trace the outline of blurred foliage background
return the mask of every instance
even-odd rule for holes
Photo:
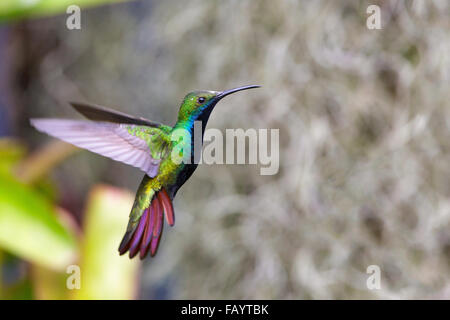
[[[81,30],[67,30],[65,13],[36,19],[0,6],[0,104],[0,231],[1,298],[157,298],[202,298],[351,299],[450,298],[450,32],[450,4],[447,0],[419,1],[170,1],[134,1],[82,10]],[[230,97],[214,110],[208,127],[225,128],[280,128],[280,172],[275,176],[260,176],[258,166],[240,165],[200,166],[175,199],[176,228],[166,228],[158,255],[141,263],[117,256],[117,249],[141,175],[136,169],[54,141],[29,127],[29,117],[79,117],[66,103],[70,100],[90,101],[173,125],[183,94],[196,89],[219,90],[252,83],[264,85],[259,91]],[[366,7],[372,3],[381,7],[382,30],[366,29]],[[66,266],[80,264],[82,289],[68,292]],[[366,268],[374,264],[381,268],[381,290],[366,289]]]

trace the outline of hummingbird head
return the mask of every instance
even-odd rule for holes
[[[181,122],[187,122],[192,123],[195,121],[203,121],[203,125],[205,126],[210,114],[216,105],[220,100],[226,96],[239,91],[255,88],[259,88],[259,85],[250,85],[223,91],[195,91],[187,94],[184,99],[181,105],[179,112],[178,121]]]

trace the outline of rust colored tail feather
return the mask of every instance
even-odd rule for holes
[[[119,249],[120,256],[129,251],[129,257],[132,258],[138,254],[141,260],[145,258],[149,251],[152,258],[156,253],[161,239],[164,222],[163,214],[165,216],[167,223],[171,226],[173,226],[175,221],[172,202],[165,189],[162,189],[154,195],[149,207],[145,209],[140,219],[136,228],[131,233],[126,233],[122,240]]]

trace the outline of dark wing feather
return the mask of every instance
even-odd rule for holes
[[[131,124],[143,125],[153,127],[160,127],[162,124],[140,117],[135,117],[119,111],[113,110],[103,106],[91,104],[76,102],[69,102],[76,110],[87,118],[91,120],[98,121],[103,121],[116,123]]]

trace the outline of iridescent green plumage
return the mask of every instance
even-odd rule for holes
[[[201,121],[203,133],[210,115],[215,105],[224,97],[234,92],[259,87],[257,86],[247,86],[221,92],[211,91],[195,91],[186,95],[180,107],[177,122],[173,128],[142,118],[135,117],[100,106],[77,103],[72,103],[75,109],[92,121],[52,119],[32,119],[31,123],[39,130],[78,146],[139,168],[146,173],[138,189],[125,235],[119,247],[120,255],[128,251],[131,259],[140,251],[141,260],[150,252],[152,256],[156,253],[163,228],[164,214],[169,225],[174,225],[174,214],[172,201],[178,190],[192,174],[198,165],[194,160],[194,121]],[[185,150],[189,150],[190,160],[181,162],[179,158],[173,156],[182,154]]]

